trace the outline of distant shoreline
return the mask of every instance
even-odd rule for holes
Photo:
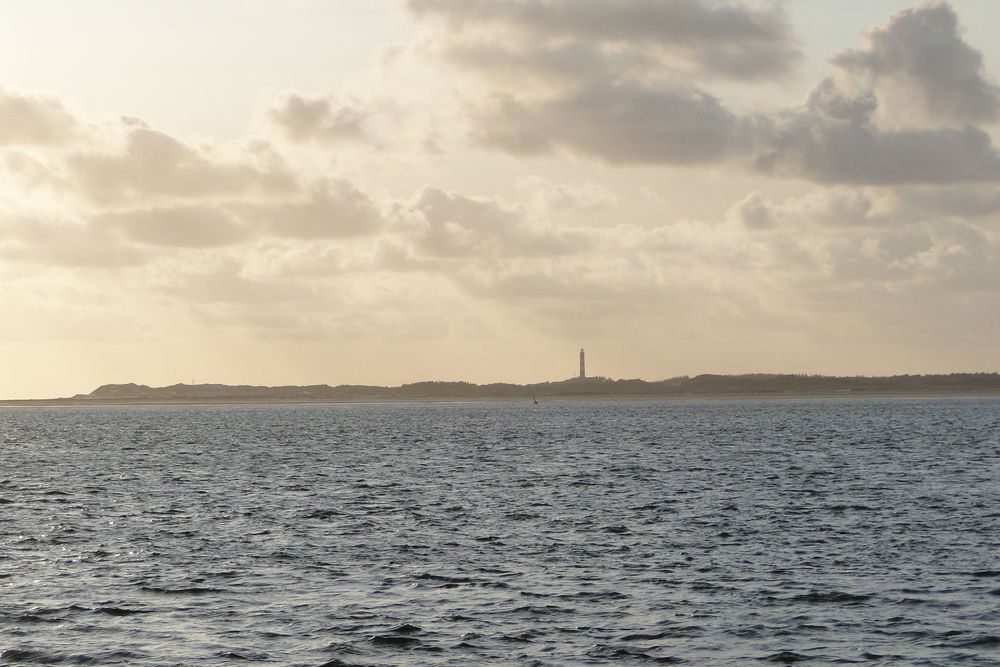
[[[155,399],[145,398],[92,398],[16,399],[0,400],[0,408],[27,407],[93,407],[218,406],[289,405],[342,405],[496,403],[532,403],[532,396],[487,396],[475,397],[441,396],[437,397],[389,398],[362,397],[350,398],[251,398],[247,397]],[[846,400],[900,398],[977,398],[1000,397],[999,390],[821,392],[757,392],[666,394],[584,394],[549,395],[537,398],[538,404],[578,401],[637,402],[671,402],[717,400],[771,400],[840,399]]]

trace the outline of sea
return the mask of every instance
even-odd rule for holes
[[[1000,398],[960,398],[775,399],[171,406],[16,407],[0,409],[0,664],[91,665],[815,665],[1000,665]]]

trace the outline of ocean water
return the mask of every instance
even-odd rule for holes
[[[955,399],[778,400],[160,407],[20,408],[0,409],[0,664],[178,665],[416,665],[787,664],[1000,665],[1000,399]]]

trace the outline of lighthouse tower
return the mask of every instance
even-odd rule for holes
[[[579,379],[586,379],[585,364],[585,353],[582,347],[579,354]]]

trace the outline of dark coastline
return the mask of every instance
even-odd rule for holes
[[[1000,373],[957,373],[946,375],[908,375],[884,377],[846,377],[756,374],[746,375],[703,375],[650,382],[642,380],[613,380],[601,377],[522,385],[497,383],[481,385],[464,382],[422,382],[393,387],[354,385],[266,386],[208,384],[159,387],[131,384],[103,385],[89,394],[49,399],[16,399],[0,401],[0,406],[71,406],[325,403],[453,402],[556,400],[653,400],[731,398],[829,398],[969,396],[1000,396]]]

